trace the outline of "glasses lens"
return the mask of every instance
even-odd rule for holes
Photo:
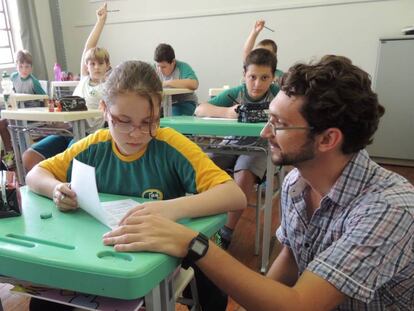
[[[119,132],[123,133],[127,133],[131,132],[134,128],[134,127],[128,124],[117,123],[113,123],[115,128],[117,128]]]
[[[149,124],[144,126],[141,126],[141,132],[145,134],[154,133],[158,127],[158,122],[153,122]]]

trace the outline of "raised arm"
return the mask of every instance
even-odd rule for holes
[[[105,24],[107,16],[107,6],[106,2],[103,6],[96,11],[97,20],[95,25],[86,41],[82,55],[80,68],[81,76],[85,76],[88,75],[87,67],[85,61],[85,55],[88,50],[92,48],[96,47]]]
[[[244,45],[243,52],[243,62],[247,58],[248,54],[253,50],[256,40],[259,34],[262,30],[265,24],[265,20],[257,20],[255,24],[248,37]]]

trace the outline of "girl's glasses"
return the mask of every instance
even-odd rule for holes
[[[115,116],[108,111],[108,113],[110,116],[111,122],[115,129],[121,133],[128,134],[132,132],[136,129],[139,129],[141,133],[146,134],[152,133],[158,128],[159,124],[158,122],[152,122],[144,121],[143,123],[139,125],[135,125],[130,122],[124,122],[120,120]]]
[[[277,131],[284,130],[310,130],[314,128],[312,127],[301,126],[283,127],[277,126],[272,123],[269,120],[265,125],[263,129],[265,129],[270,126],[272,131],[272,133],[275,137],[277,132]]]

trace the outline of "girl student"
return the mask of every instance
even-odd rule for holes
[[[98,192],[157,199],[133,208],[127,216],[157,214],[175,220],[187,217],[196,217],[238,210],[246,206],[246,197],[229,175],[215,165],[199,147],[181,134],[170,128],[159,128],[159,119],[162,89],[162,85],[153,67],[146,63],[138,61],[127,61],[114,68],[105,83],[102,104],[105,119],[108,123],[109,128],[99,130],[72,145],[62,153],[41,162],[30,171],[26,178],[27,184],[32,191],[51,198],[61,211],[75,210],[78,206],[76,194],[69,186],[72,163],[74,159],[95,167]],[[212,282],[206,291],[203,284],[198,284],[201,304],[217,300],[208,297],[220,295],[218,288],[212,289]],[[212,306],[202,310],[225,310],[226,296],[222,307]],[[185,193],[195,194],[190,196]]]

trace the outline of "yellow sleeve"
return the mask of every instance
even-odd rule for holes
[[[106,140],[111,139],[110,133],[108,129],[104,129],[95,132],[80,140],[72,145],[63,152],[53,157],[47,159],[39,163],[39,166],[47,170],[53,174],[57,180],[64,182],[68,181],[67,173],[72,161],[77,155],[86,150],[92,145]]]

